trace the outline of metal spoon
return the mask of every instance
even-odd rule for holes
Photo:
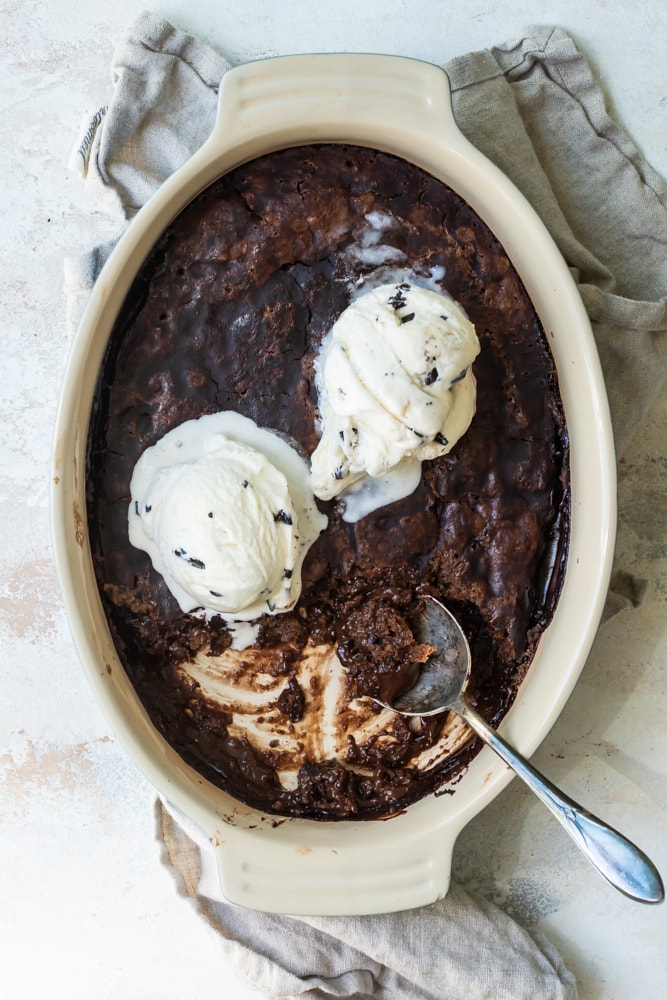
[[[428,597],[418,637],[419,641],[436,648],[423,667],[417,684],[390,704],[374,699],[385,707],[406,716],[429,716],[452,710],[515,771],[554,815],[577,845],[607,880],[628,897],[645,903],[661,903],[664,898],[664,887],[656,867],[644,853],[619,833],[560,791],[504,740],[466,701],[463,693],[471,668],[471,656],[468,643],[457,620],[439,601]]]

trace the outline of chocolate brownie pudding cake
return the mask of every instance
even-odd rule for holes
[[[107,620],[121,660],[154,725],[190,765],[233,796],[267,813],[320,819],[376,819],[401,810],[456,777],[478,749],[477,742],[454,716],[409,721],[381,708],[367,696],[388,697],[410,686],[430,651],[419,643],[418,620],[426,594],[437,596],[462,621],[474,658],[469,694],[478,709],[494,726],[509,709],[557,603],[569,539],[568,446],[558,384],[547,340],[510,258],[475,212],[445,185],[405,160],[372,149],[332,144],[282,149],[235,169],[199,195],[166,230],[137,275],[113,330],[98,384],[88,443],[88,517],[93,561]],[[367,435],[360,410],[344,409],[354,394],[367,401],[369,382],[337,366],[348,348],[332,347],[345,319],[357,310],[373,329],[384,308],[409,350],[429,308],[447,325],[452,348],[448,358],[434,350],[420,376],[378,358],[372,333],[366,353],[388,399],[372,414]],[[407,394],[417,391],[426,417],[441,398],[434,391],[443,383],[449,398],[446,424],[417,425],[404,406],[401,433],[411,441],[397,482],[392,463],[367,473],[353,463],[364,452],[367,471],[390,443],[382,424],[401,376]],[[216,558],[203,542],[224,520],[234,561],[210,576]],[[269,579],[235,604],[256,564],[276,563]]]

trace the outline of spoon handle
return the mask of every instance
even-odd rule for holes
[[[653,863],[642,851],[623,836],[562,792],[539,772],[464,701],[460,700],[453,709],[503,760],[529,787],[548,808],[581,850],[604,877],[621,892],[635,900],[648,903],[661,903],[664,898],[664,887],[659,873]]]

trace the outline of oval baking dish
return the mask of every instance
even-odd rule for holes
[[[558,716],[581,671],[598,625],[608,585],[615,532],[615,463],[608,408],[594,340],[581,300],[562,257],[539,219],[513,185],[460,134],[453,120],[447,75],[435,66],[404,58],[356,55],[287,56],[229,70],[222,82],[217,122],[210,138],[196,155],[166,182],[128,227],[96,283],[72,346],[57,421],[53,472],[52,521],[57,566],[74,640],[93,689],[118,738],[160,793],[202,829],[216,851],[222,891],[229,901],[268,911],[327,914],[387,912],[426,904],[447,893],[453,847],[460,830],[510,781],[511,774],[489,749],[478,754],[457,783],[454,795],[426,797],[389,821],[336,823],[268,816],[239,803],[188,766],[153,727],[118,659],[98,594],[87,533],[85,493],[86,440],[96,382],[112,327],[136,273],[164,229],[197,194],[234,167],[268,151],[313,142],[352,142],[401,156],[443,181],[471,205],[503,245],[523,281],[547,335],[555,359],[570,438],[572,514],[569,556],[559,605],[501,730],[525,755],[533,752]]]

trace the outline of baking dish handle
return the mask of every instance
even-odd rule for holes
[[[327,142],[348,141],[388,149],[392,133],[427,138],[436,130],[467,143],[455,125],[447,76],[441,68],[419,60],[397,56],[354,54],[320,54],[277,57],[239,66],[227,72],[221,82],[217,120],[207,146],[227,153],[232,146],[253,156],[253,144],[261,138],[263,148],[317,141]]]
[[[228,902],[266,912],[329,915],[363,915],[392,912],[427,905],[446,895],[450,884],[453,847],[458,829],[437,833],[430,824],[416,831],[407,828],[403,840],[392,830],[384,837],[371,820],[367,830],[337,830],[332,834],[329,829],[310,831],[305,840],[289,833],[281,838],[279,829],[264,833],[248,830],[241,838],[228,828],[211,840],[215,851],[217,885],[210,883]]]

